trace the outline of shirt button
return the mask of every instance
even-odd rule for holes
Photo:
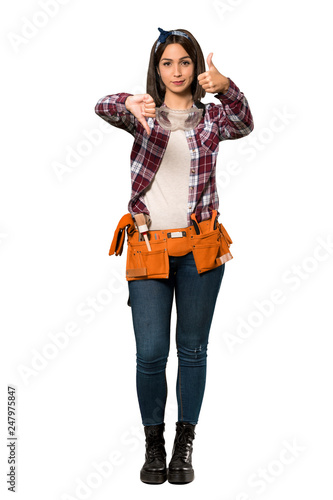
[[[191,172],[194,173],[195,173],[195,169],[191,169]]]
[[[192,206],[191,207],[190,205],[189,210],[192,210]]]
[[[190,190],[193,190],[193,187],[191,185]]]

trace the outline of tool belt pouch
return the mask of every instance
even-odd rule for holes
[[[136,233],[130,238],[128,238],[127,260],[126,267],[126,278],[128,281],[132,280],[152,278],[167,278],[169,274],[169,261],[166,244],[165,240],[155,242],[150,240],[151,251],[148,250],[145,241],[139,241],[138,233]]]
[[[232,244],[232,240],[229,235],[222,223],[218,223],[219,227],[222,237],[223,244],[222,246],[222,250],[224,249],[227,251],[229,248],[230,244]]]
[[[117,256],[122,254],[124,244],[125,234],[126,229],[128,236],[134,232],[135,228],[133,220],[131,214],[127,212],[120,220],[114,233],[114,234],[109,251],[109,256],[114,254]]]
[[[193,252],[193,256],[197,267],[198,273],[201,273],[219,266],[221,264],[217,260],[220,253],[221,243],[221,236],[220,232],[217,228],[216,230],[206,233],[192,236]]]
[[[218,222],[216,229],[202,234],[192,236],[192,243],[193,245],[192,250],[197,269],[199,274],[215,268],[221,265],[227,261],[233,258],[230,252],[229,247],[232,242],[230,237],[222,224]]]
[[[218,228],[220,232],[221,236],[220,243],[220,248],[219,252],[218,259],[221,263],[224,263],[233,258],[232,254],[230,252],[230,246],[233,242],[225,228],[222,224],[223,223],[218,223]]]

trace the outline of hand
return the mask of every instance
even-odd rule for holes
[[[208,69],[209,70],[205,72],[198,75],[198,82],[203,88],[206,92],[213,93],[225,93],[228,89],[230,82],[228,78],[224,76],[220,73],[212,62],[213,53],[210,53],[207,58]]]
[[[148,94],[136,94],[127,98],[125,102],[125,106],[138,120],[142,124],[146,131],[149,136],[151,132],[146,119],[150,117],[155,118],[155,103],[152,97]]]

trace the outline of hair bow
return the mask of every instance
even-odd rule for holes
[[[155,48],[155,52],[160,44],[165,42],[168,37],[169,36],[173,34],[183,36],[187,38],[191,41],[191,38],[185,33],[181,31],[175,30],[170,31],[166,31],[161,28],[157,28],[160,32],[160,34],[157,42]]]
[[[157,29],[161,32],[160,33],[158,40],[160,43],[164,43],[166,40],[168,36],[172,34],[172,31],[166,31],[161,28],[159,28]]]

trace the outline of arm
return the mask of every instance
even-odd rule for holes
[[[119,93],[105,96],[98,101],[95,107],[96,114],[109,123],[109,124],[121,129],[125,130],[134,136],[137,126],[137,118],[126,108],[125,104],[126,98],[133,94],[123,93]]]
[[[253,119],[249,105],[246,98],[234,82],[229,77],[229,86],[225,92],[219,92],[214,96],[220,100],[222,106],[217,106],[218,109],[216,117],[219,129],[219,140],[233,139],[237,139],[248,135],[254,128]]]

